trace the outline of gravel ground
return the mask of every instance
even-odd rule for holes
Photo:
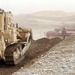
[[[22,67],[18,72],[13,72],[15,73],[11,75],[75,75],[75,37],[71,37],[69,38],[64,40],[52,48],[47,52],[43,55],[37,59],[36,60],[34,64],[27,68],[26,67]]]
[[[24,60],[17,65],[15,66],[6,66],[5,63],[0,61],[0,75],[12,75],[13,73],[21,68],[22,69],[23,67],[27,68],[25,67],[30,67],[30,64],[31,66],[34,62],[35,64],[36,59],[41,56],[41,55],[45,53],[51,48],[61,41],[63,41],[59,38],[55,38],[48,40],[50,39],[44,38],[40,38],[42,39],[39,39],[33,42],[32,43],[30,47],[26,53],[25,55],[26,55]]]

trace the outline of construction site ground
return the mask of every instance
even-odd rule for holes
[[[70,37],[64,40],[62,40],[59,38],[48,39],[46,38],[42,38],[32,42],[32,43],[28,51],[27,51],[25,55],[25,59],[17,65],[15,66],[7,66],[2,63],[0,63],[0,75],[75,75],[75,37],[73,36],[71,37]]]
[[[27,67],[26,66],[22,67],[19,71],[14,73],[13,75],[75,75],[75,37],[73,36],[71,37],[70,37],[64,40],[50,49],[50,50],[43,54],[39,57],[37,58],[39,59],[36,59],[32,62],[36,62],[35,63]],[[55,40],[54,43],[56,42]],[[40,46],[39,47],[40,49]]]
[[[48,40],[50,39],[44,38],[40,38],[42,39],[39,39],[35,41],[33,41],[30,47],[26,53],[25,55],[25,59],[17,65],[15,66],[7,66],[2,63],[4,62],[1,63],[0,61],[0,75],[11,75],[15,72],[24,67],[26,68],[31,66],[30,65],[34,64],[36,60],[34,60],[39,58],[37,57],[39,57],[43,54],[47,52],[49,49],[50,51],[50,47],[51,48],[55,45],[61,41],[63,41],[59,38],[55,38]]]

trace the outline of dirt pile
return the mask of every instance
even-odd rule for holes
[[[27,59],[29,58],[31,58],[29,59],[34,58],[46,52],[52,47],[54,46],[62,40],[59,38],[54,38],[50,39],[46,38],[42,38],[40,39],[39,39],[33,42],[29,49],[26,53],[27,54],[25,54]]]

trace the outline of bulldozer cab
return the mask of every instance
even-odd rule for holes
[[[4,10],[0,9],[0,31],[4,32],[2,31],[7,30],[7,28],[11,26],[12,24],[12,13],[10,12],[5,12]]]

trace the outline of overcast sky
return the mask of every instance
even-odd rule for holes
[[[38,11],[47,10],[62,10],[68,12],[75,12],[75,0],[0,0],[0,8],[4,9],[6,11],[10,11],[8,10],[13,11],[11,12],[15,15],[20,14],[25,14],[34,12]]]

